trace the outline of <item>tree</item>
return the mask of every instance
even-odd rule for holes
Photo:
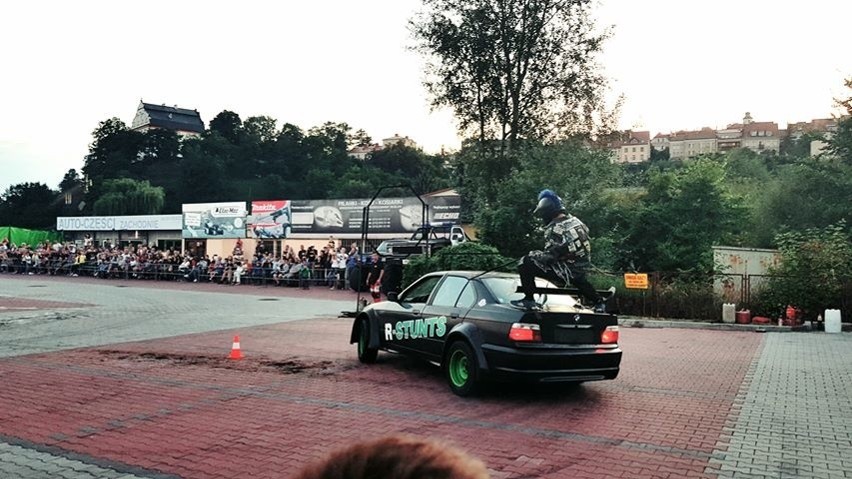
[[[779,234],[775,239],[781,253],[781,264],[772,270],[773,275],[757,300],[764,314],[778,315],[788,305],[793,305],[802,309],[806,316],[813,318],[827,308],[838,308],[842,307],[843,287],[852,281],[852,241],[844,221],[824,228],[808,228],[798,231],[790,231]]]
[[[84,175],[93,182],[96,189],[102,180],[110,178],[116,178],[130,176],[132,165],[137,160],[143,139],[143,135],[138,132],[129,130],[123,122],[117,118],[111,118],[99,123],[98,127],[93,132],[93,141],[90,145],[83,169]]]
[[[706,159],[692,162],[681,170],[653,173],[649,181],[648,192],[642,203],[624,217],[625,223],[618,226],[625,232],[618,250],[622,252],[620,266],[629,269],[634,267],[642,271],[654,271],[671,272],[679,270],[690,270],[700,273],[707,273],[713,270],[712,246],[722,244],[736,245],[746,214],[741,199],[727,190],[723,165],[714,161]]]
[[[431,95],[433,107],[451,107],[463,133],[473,133],[481,141],[493,138],[501,140],[501,147],[513,146],[516,140],[524,138],[545,139],[580,133],[589,133],[611,122],[614,113],[605,111],[602,98],[607,83],[594,59],[609,33],[596,33],[589,0],[424,0],[425,10],[410,25],[419,52],[427,58],[427,78],[425,85]]]
[[[276,138],[277,134],[276,120],[267,116],[254,116],[246,119],[243,125],[243,129],[246,136],[256,143],[260,143],[272,141]]]
[[[239,144],[242,127],[242,122],[238,114],[228,110],[224,110],[218,114],[210,121],[209,128],[210,131],[217,133],[229,141],[233,144]]]
[[[24,228],[43,229],[56,227],[56,220],[62,205],[57,192],[50,189],[47,185],[40,183],[20,183],[9,187],[0,197],[0,226],[14,226]]]
[[[59,189],[63,192],[71,190],[78,186],[82,186],[82,180],[76,170],[72,168],[67,171],[62,180],[59,184]]]
[[[164,204],[165,194],[163,188],[151,186],[148,181],[138,181],[128,178],[106,180],[102,189],[102,193],[94,203],[94,214],[99,215],[151,215],[160,213]]]
[[[551,145],[529,144],[513,150],[502,156],[495,150],[490,155],[480,152],[466,153],[461,165],[465,172],[460,190],[465,203],[472,202],[474,221],[479,228],[478,236],[483,242],[496,247],[503,253],[510,256],[519,256],[532,249],[541,248],[542,244],[537,220],[531,216],[537,193],[544,188],[552,189],[561,195],[570,211],[584,220],[593,230],[602,231],[604,227],[597,222],[600,192],[607,186],[614,186],[618,175],[617,167],[610,162],[609,153],[601,150],[590,150],[579,141],[567,141]],[[506,170],[499,170],[504,163],[514,165]],[[494,171],[502,172],[499,177]]]

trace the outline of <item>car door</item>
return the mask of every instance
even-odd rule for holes
[[[420,332],[420,324],[422,324],[422,312],[440,281],[443,275],[430,275],[422,278],[408,288],[399,296],[398,303],[399,307],[390,309],[384,312],[382,316],[384,340],[391,349],[422,354],[424,349]]]
[[[423,342],[425,351],[430,360],[440,361],[446,335],[457,324],[462,321],[466,312],[476,303],[477,297],[475,284],[465,277],[452,275],[447,275],[443,280],[433,295],[431,301],[422,312],[422,326],[427,334]]]

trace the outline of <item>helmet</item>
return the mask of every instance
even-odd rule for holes
[[[565,208],[562,199],[554,192],[548,189],[544,189],[539,193],[537,206],[533,212],[534,215],[540,218],[546,223],[548,223],[561,213],[565,213]]]

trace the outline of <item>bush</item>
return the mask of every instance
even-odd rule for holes
[[[468,242],[442,249],[430,257],[423,255],[413,257],[404,268],[403,281],[403,289],[420,277],[428,273],[436,271],[453,270],[481,271],[490,270],[496,268],[503,271],[515,271],[516,267],[513,261],[501,255],[496,248],[475,242]]]

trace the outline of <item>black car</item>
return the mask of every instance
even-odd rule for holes
[[[523,297],[518,291],[520,283],[518,275],[503,273],[481,273],[465,271],[428,273],[396,296],[392,292],[387,301],[370,305],[357,315],[352,328],[350,342],[357,343],[358,359],[365,364],[375,362],[379,349],[417,356],[442,367],[452,392],[461,396],[473,395],[482,380],[515,380],[541,382],[578,382],[613,379],[618,375],[622,352],[619,347],[617,319],[614,315],[596,313],[580,304],[573,296],[575,290],[559,289],[544,281],[537,284],[537,300],[542,306],[535,310],[523,310],[511,305],[509,301]]]

